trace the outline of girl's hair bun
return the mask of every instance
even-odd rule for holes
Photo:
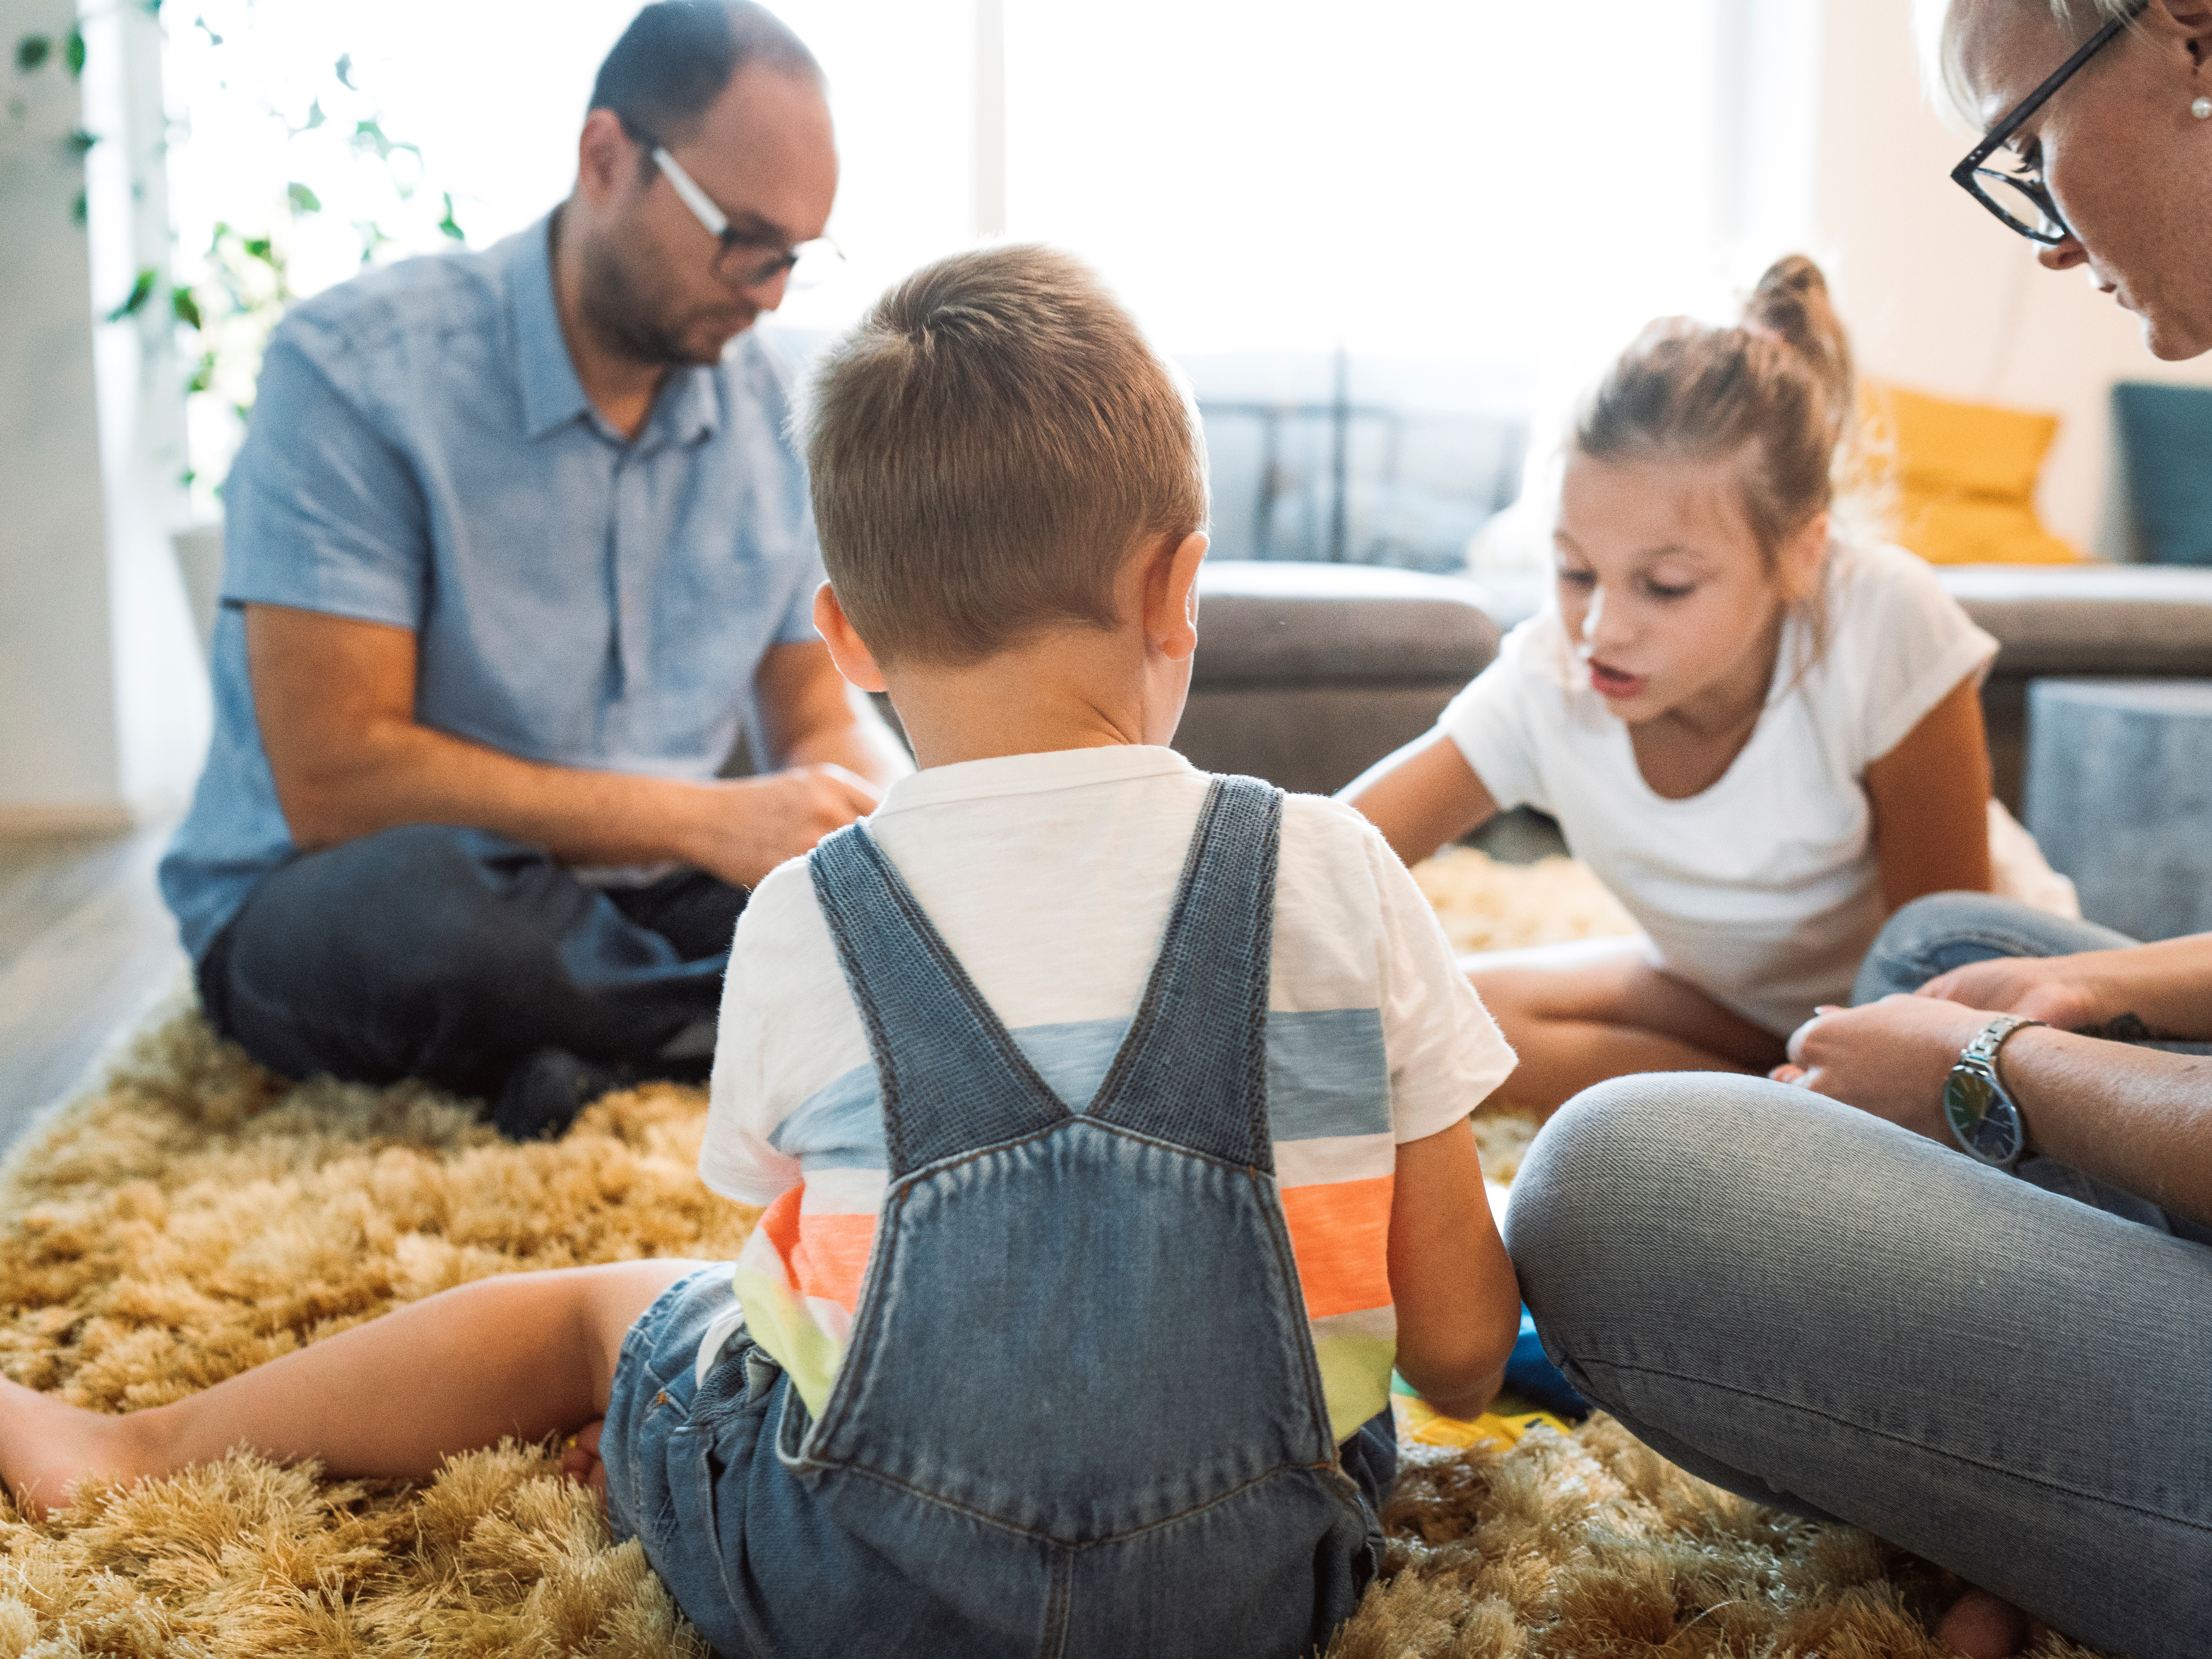
[[[1848,423],[1855,397],[1855,370],[1848,336],[1836,312],[1825,276],[1815,261],[1802,254],[1790,254],[1769,266],[1744,302],[1742,315],[1745,327],[1776,335],[1808,361],[1826,395],[1830,413],[1839,430]]]

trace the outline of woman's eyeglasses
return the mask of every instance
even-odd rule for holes
[[[2107,21],[2050,77],[2009,112],[1951,172],[1951,178],[2009,228],[2039,244],[2056,246],[2072,236],[2041,176],[2039,158],[2025,161],[2013,172],[1983,165],[2079,70],[2132,22],[2148,5],[2149,0],[2135,0],[2124,15]]]

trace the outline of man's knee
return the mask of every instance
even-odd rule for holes
[[[543,962],[557,954],[562,908],[591,902],[588,893],[533,895],[532,884],[576,884],[536,849],[480,830],[411,824],[299,857],[264,878],[208,954],[200,979],[210,1018],[264,1064],[288,1076],[332,1073],[375,1083],[409,1074],[422,1064],[421,1046],[452,1027],[498,1026],[505,1004],[543,979]]]
[[[550,882],[574,884],[542,852],[489,832],[441,825],[407,825],[301,856],[270,874],[251,896],[233,926],[233,971],[259,979],[270,973],[355,975],[364,987],[441,981],[456,973],[497,975],[514,951],[534,949],[529,936],[548,931],[536,922],[545,906],[528,888]]]

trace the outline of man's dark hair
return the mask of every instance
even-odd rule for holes
[[[820,81],[821,69],[806,46],[780,19],[752,0],[655,0],[639,12],[604,61],[594,85],[589,107],[615,112],[634,137],[649,134],[657,142],[673,144],[686,137],[738,70],[760,63],[790,75]]]

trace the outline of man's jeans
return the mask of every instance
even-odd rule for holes
[[[539,850],[488,831],[425,825],[398,828],[295,859],[266,878],[212,944],[198,967],[202,1000],[212,1024],[269,1069],[295,1079],[324,1073],[375,1084],[417,1076],[465,1094],[489,1094],[525,1054],[550,1044],[597,1061],[652,1062],[680,1031],[715,1019],[732,935],[746,893],[699,872],[682,872],[645,888],[604,889],[584,884]]]
[[[2212,1252],[2203,1228],[2042,1159],[2010,1178],[1942,1146],[1801,1090],[1735,1075],[1665,1074],[1619,1079],[1583,1093],[1548,1123],[1516,1178],[1506,1238],[1548,1351],[1576,1387],[1683,1468],[1762,1503],[1863,1527],[2039,1615],[2075,1638],[2149,1659],[2203,1652],[2212,1622]],[[1979,897],[1939,895],[1893,917],[1869,958],[1860,996],[1916,987],[1933,972],[2000,953],[2046,954],[2126,943],[2117,935]]]

